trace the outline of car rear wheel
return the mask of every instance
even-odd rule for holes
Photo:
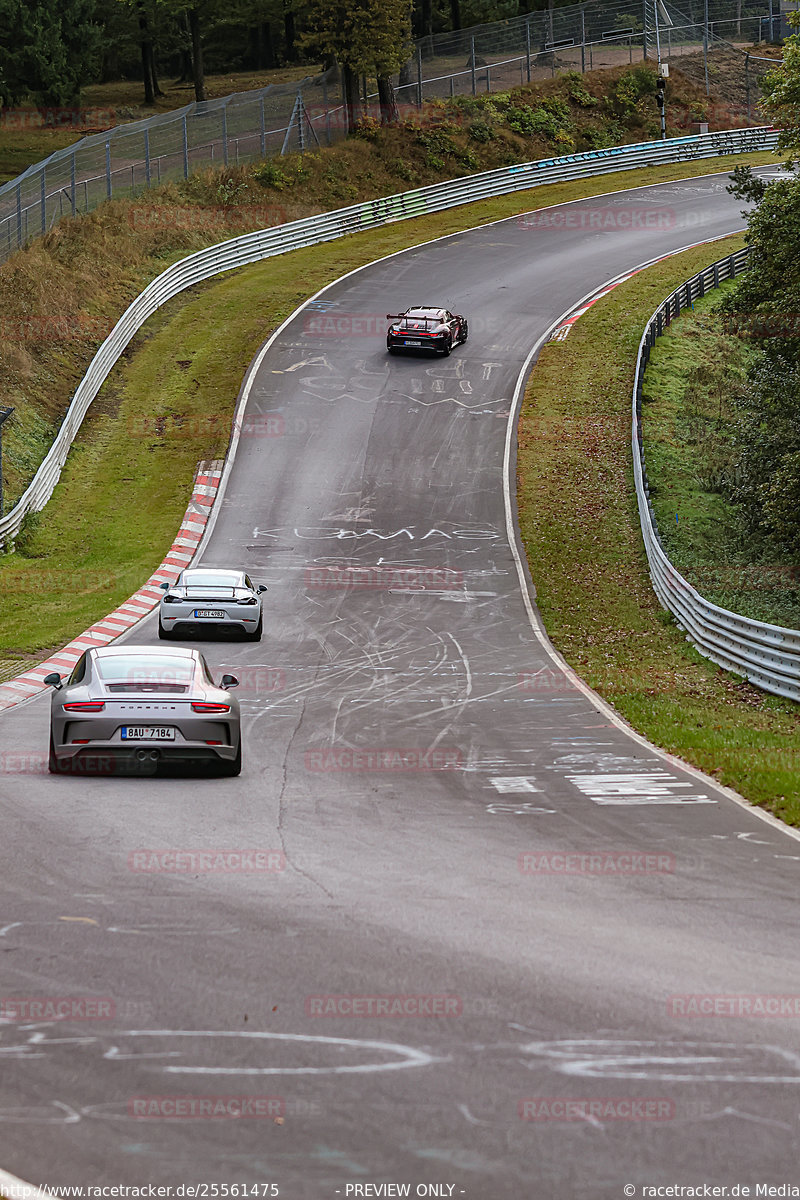
[[[171,640],[172,636],[171,632],[166,630],[162,625],[159,619],[158,626],[158,635],[160,640]]]
[[[263,610],[259,617],[258,623],[255,629],[252,633],[245,633],[246,640],[253,641],[258,641],[261,639],[263,631]]]
[[[59,761],[56,754],[52,731],[50,737],[48,764],[48,773],[55,774],[59,773]]]
[[[240,775],[242,766],[242,759],[241,742],[240,740],[234,760],[220,760],[217,765],[217,775],[224,777],[236,777]]]
[[[443,339],[443,343],[441,352],[444,357],[449,356],[451,352],[453,343],[452,341],[452,337],[448,336],[447,338]]]

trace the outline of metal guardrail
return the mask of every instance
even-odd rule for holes
[[[71,446],[88,409],[126,346],[145,321],[175,295],[199,282],[226,271],[298,248],[311,246],[388,223],[547,184],[654,165],[774,149],[779,133],[767,127],[690,136],[661,142],[641,143],[519,164],[359,204],[237,237],[192,254],[176,263],[156,278],[131,304],[100,347],[76,391],[53,444],[32,481],[13,509],[0,522],[0,548],[13,541],[28,513],[41,511],[52,494]]]
[[[87,212],[114,196],[130,197],[161,183],[180,180],[201,169],[234,166],[338,140],[348,135],[338,76],[332,68],[320,75],[202,102],[94,133],[56,152],[0,187],[0,263],[66,216]],[[577,3],[419,39],[409,60],[393,81],[399,105],[421,108],[424,101],[502,90],[567,71],[610,67],[654,55],[656,11],[651,0],[583,0]],[[744,15],[732,0],[708,0],[708,29],[669,0],[657,0],[662,22],[660,41],[662,57],[702,50],[703,44],[724,45],[714,27],[729,26],[728,37],[760,44],[767,23],[773,32],[781,23],[771,0],[751,0]],[[7,128],[25,128],[43,118],[35,109],[3,110],[0,121]],[[57,125],[77,119],[81,129],[81,109],[49,109]],[[756,81],[745,65],[748,125]],[[378,116],[377,93],[365,97],[365,111]],[[93,124],[104,126],[113,115],[96,109]],[[767,7],[772,17],[753,10]]]
[[[800,631],[760,622],[714,605],[697,592],[673,565],[664,550],[650,502],[641,421],[643,382],[652,346],[683,309],[725,280],[733,278],[746,268],[749,251],[744,249],[714,264],[682,285],[661,304],[649,321],[641,340],[637,358],[633,400],[633,456],[635,484],[641,524],[653,586],[660,603],[671,613],[699,652],[719,665],[744,677],[764,690],[794,700],[800,700]]]

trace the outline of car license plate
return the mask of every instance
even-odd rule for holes
[[[225,612],[221,610],[195,610],[194,613],[195,618],[225,619]]]
[[[121,731],[122,740],[151,741],[175,741],[175,727],[145,726],[122,726]]]
[[[403,343],[407,346],[421,346],[421,340],[410,340],[406,339]]]

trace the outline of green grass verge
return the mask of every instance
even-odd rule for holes
[[[694,311],[686,309],[654,346],[645,378],[643,420],[647,468],[654,511],[666,551],[674,563],[698,590],[712,602],[755,619],[800,629],[800,600],[796,562],[766,549],[763,543],[745,535],[735,508],[724,496],[726,484],[735,474],[738,457],[735,396],[741,393],[746,369],[754,354],[752,344],[724,331],[719,305],[735,282],[730,282],[695,303]]]
[[[565,342],[545,345],[526,391],[519,433],[518,492],[520,524],[541,611],[550,637],[576,671],[640,732],[656,744],[689,761],[791,824],[800,825],[800,706],[767,695],[701,658],[658,604],[650,584],[633,483],[630,441],[630,412],[635,356],[642,331],[656,305],[682,281],[743,243],[739,237],[677,255],[622,284],[581,318]]]

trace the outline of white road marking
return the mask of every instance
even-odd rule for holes
[[[500,793],[515,793],[538,792],[542,789],[534,784],[534,776],[513,776],[511,777],[494,777],[490,779],[491,785]]]
[[[680,789],[690,789],[695,785],[691,782],[682,781],[662,770],[649,772],[604,774],[567,775],[567,779],[580,791],[596,804],[605,805],[712,803],[718,802],[705,794],[681,795],[673,794]]]

